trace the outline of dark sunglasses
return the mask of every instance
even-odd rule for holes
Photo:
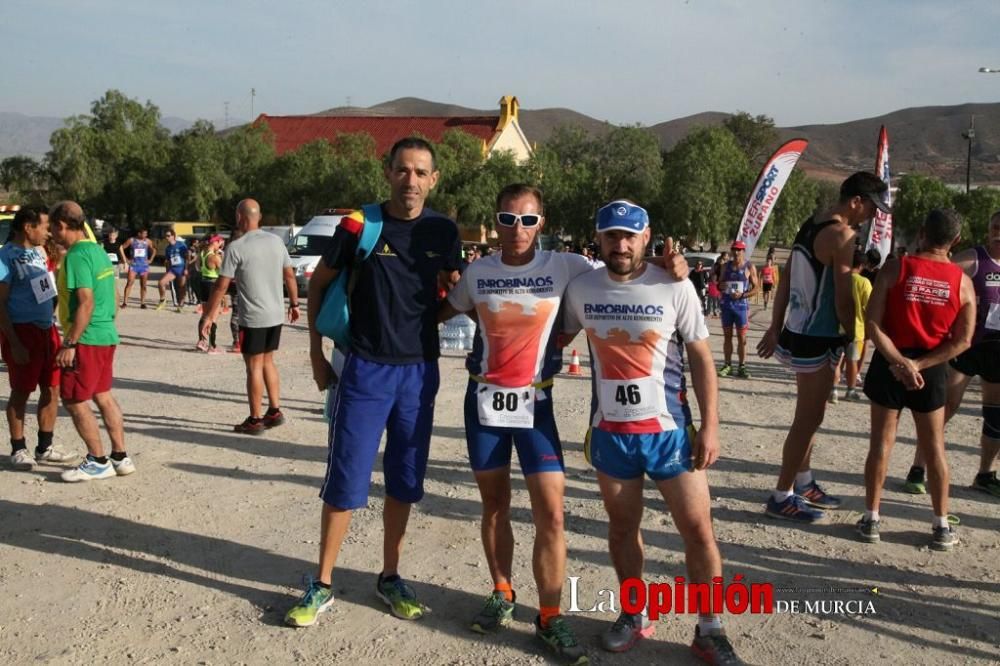
[[[519,220],[523,227],[528,228],[537,226],[540,222],[543,216],[538,214],[526,214],[520,215],[508,212],[497,212],[496,219],[499,224],[506,227],[514,227]]]

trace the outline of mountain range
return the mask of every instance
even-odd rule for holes
[[[781,139],[803,137],[811,141],[800,162],[801,168],[815,177],[838,179],[857,169],[873,169],[877,135],[880,125],[886,125],[890,139],[890,162],[894,176],[912,172],[935,176],[954,183],[964,183],[968,143],[963,134],[974,117],[975,137],[972,143],[972,183],[977,184],[1000,183],[1000,103],[907,108],[880,116],[840,123],[807,125],[777,128]],[[0,112],[0,158],[18,153],[40,158],[48,149],[48,136],[63,123],[61,119]],[[412,97],[404,97],[368,107],[337,107],[320,111],[311,115],[387,115],[442,116],[497,115],[497,108],[477,109],[434,102]],[[576,125],[598,136],[608,131],[610,126],[605,122],[567,108],[520,109],[519,122],[530,142],[544,142],[559,125]],[[664,151],[670,149],[694,127],[720,125],[730,114],[719,112],[705,112],[656,124],[645,128],[657,137]],[[192,125],[190,121],[168,116],[161,122],[174,133]]]

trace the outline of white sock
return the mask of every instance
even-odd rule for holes
[[[779,503],[783,502],[792,496],[793,492],[790,490],[784,491],[775,489],[777,490],[772,491],[772,496],[775,502]]]
[[[717,631],[722,629],[722,624],[720,616],[705,616],[699,615],[698,620],[698,625],[700,633],[703,636],[712,631]]]
[[[805,486],[813,482],[813,474],[811,470],[806,470],[808,471],[798,473],[796,474],[795,483],[797,487]]]
[[[943,516],[935,516],[932,524],[934,528],[945,527],[949,527],[948,515]]]
[[[864,520],[869,521],[879,521],[879,511],[867,511],[867,509],[864,513]]]

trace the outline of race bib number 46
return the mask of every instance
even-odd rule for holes
[[[489,384],[479,384],[477,390],[477,402],[480,425],[491,427],[533,428],[534,424],[535,387],[531,386],[516,388],[507,388]]]
[[[665,396],[652,376],[636,379],[617,380],[603,379],[599,381],[599,400],[604,419],[608,421],[619,422],[637,421],[657,417],[665,410]]]

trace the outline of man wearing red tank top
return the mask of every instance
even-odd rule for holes
[[[964,250],[955,254],[952,259],[972,279],[976,297],[976,328],[971,348],[951,361],[945,418],[946,424],[958,410],[967,387],[975,375],[980,377],[983,422],[980,443],[980,468],[970,487],[1000,498],[1000,481],[993,466],[1000,452],[1000,211],[996,211],[990,219],[986,242],[982,245]],[[902,489],[911,494],[926,494],[924,462],[918,450],[911,468]]]
[[[932,210],[919,231],[919,251],[912,255],[889,259],[878,275],[867,310],[866,330],[876,349],[865,382],[864,391],[871,401],[871,425],[870,448],[865,467],[866,511],[856,528],[863,541],[874,544],[880,540],[879,504],[890,452],[895,442],[900,412],[905,406],[912,412],[917,436],[917,446],[927,462],[928,480],[934,511],[932,550],[949,551],[959,540],[948,520],[948,469],[945,457],[943,436],[947,387],[947,362],[970,347],[975,323],[975,295],[972,282],[960,267],[950,262],[948,254],[959,238],[962,220],[953,210]]]

